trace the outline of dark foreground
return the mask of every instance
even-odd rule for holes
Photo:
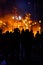
[[[35,38],[34,38],[32,31],[30,33],[27,29],[24,33],[24,31],[23,29],[21,35],[20,32],[17,28],[16,30],[15,28],[14,33],[10,33],[8,32],[2,35],[1,33],[1,29],[0,32],[0,65],[43,65],[43,31],[40,35],[38,31],[36,35]]]

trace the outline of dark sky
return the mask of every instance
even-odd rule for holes
[[[0,0],[0,12],[2,12],[2,13],[6,10],[10,11],[14,8],[12,7],[17,7],[18,9],[19,10],[23,12],[21,13],[32,12],[33,12],[33,5],[32,1],[34,0],[30,1],[32,0]]]
[[[7,1],[5,0],[0,0],[1,3],[5,3]]]
[[[11,13],[12,10],[14,7],[17,7],[20,12],[22,12],[22,14],[29,12],[33,15],[33,17],[35,17],[36,19],[38,13],[38,15],[41,15],[43,13],[42,11],[43,11],[43,7],[42,7],[43,6],[43,1],[42,0],[0,0],[0,15],[4,13]],[[37,6],[36,6],[37,5]],[[41,13],[41,14],[40,13]]]

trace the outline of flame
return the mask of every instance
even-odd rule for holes
[[[9,14],[10,15],[6,15],[2,18],[0,18],[0,28],[2,29],[2,33],[6,33],[7,31],[12,32],[15,30],[13,29],[19,28],[19,29],[21,33],[23,28],[25,32],[26,28],[27,29],[30,31],[33,30],[34,36],[35,36],[38,30],[40,34],[40,28],[41,30],[40,23],[32,20],[31,21],[30,14],[26,14],[26,16],[24,18],[20,16],[16,16]]]

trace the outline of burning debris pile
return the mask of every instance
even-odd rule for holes
[[[29,31],[33,30],[34,36],[35,36],[38,30],[40,34],[40,31],[41,27],[39,22],[37,21],[33,21],[30,16],[32,15],[30,14],[25,14],[27,15],[23,17],[21,16],[16,16],[11,14],[7,14],[9,15],[5,15],[2,19],[0,16],[0,29],[2,29],[2,33],[6,33],[7,31],[12,32],[15,30],[13,29],[19,28],[19,29],[21,33],[24,28],[24,32],[27,28]]]

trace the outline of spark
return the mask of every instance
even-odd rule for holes
[[[19,16],[19,20],[23,19],[21,18],[23,17]]]
[[[41,23],[41,20],[39,20],[39,23]]]
[[[14,16],[12,16],[12,19],[14,19]]]

